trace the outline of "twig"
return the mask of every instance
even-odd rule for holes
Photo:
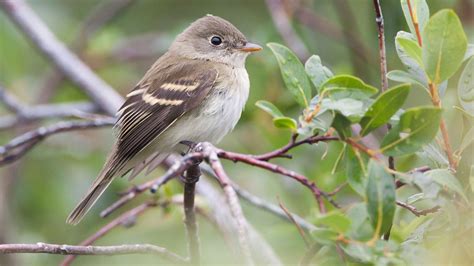
[[[23,32],[38,49],[46,56],[72,81],[81,88],[105,111],[110,115],[115,115],[115,113],[123,102],[123,98],[101,79],[75,55],[66,48],[54,35],[30,7],[22,0],[2,0],[0,5],[9,17]]]
[[[142,204],[132,209],[121,215],[100,229],[95,233],[83,241],[78,245],[83,246],[87,246],[92,244],[99,239],[115,228],[122,225],[129,225],[131,220],[133,220],[151,207],[158,206],[155,202],[150,201]],[[61,262],[60,266],[69,266],[76,257],[76,255],[69,255]]]
[[[422,40],[421,33],[419,27],[418,19],[415,15],[412,8],[411,1],[409,0],[407,0],[407,4],[409,11],[410,16],[413,23],[413,25],[415,29],[416,34],[418,43],[421,48],[422,45]]]
[[[434,207],[422,210],[418,210],[417,208],[413,206],[398,200],[396,202],[397,205],[406,209],[413,213],[414,215],[418,217],[421,216],[425,216],[431,213],[436,213],[440,208],[440,206],[434,206]]]
[[[310,246],[310,242],[307,236],[302,228],[296,221],[291,213],[283,204],[279,198],[278,199],[280,208],[284,211],[288,218],[296,227],[304,242],[307,248],[308,247]]]
[[[232,214],[237,224],[239,241],[241,251],[247,265],[254,265],[250,249],[248,231],[247,226],[248,228],[247,222],[244,216],[236,194],[231,185],[229,178],[225,172],[217,154],[214,147],[208,143],[201,143],[202,147],[202,151],[207,154],[207,159],[209,163],[213,169],[225,193],[227,202],[230,208]]]
[[[3,165],[14,162],[22,156],[28,151],[45,138],[55,134],[76,130],[80,130],[101,127],[110,126],[115,123],[115,118],[102,118],[89,121],[64,121],[48,126],[41,127],[23,134],[15,138],[5,145],[0,147],[0,166]]]
[[[276,28],[285,42],[295,53],[300,59],[307,59],[310,55],[306,47],[303,42],[299,37],[292,27],[290,19],[287,14],[284,7],[282,0],[266,0],[267,6],[273,21]]]
[[[1,84],[0,86],[0,102],[4,102],[2,103],[11,111],[15,113],[21,113],[23,109],[23,106],[19,100],[15,97],[6,91],[6,90]]]
[[[186,170],[186,174],[183,179],[184,185],[184,208],[185,218],[184,223],[185,223],[188,241],[188,253],[190,258],[190,262],[194,265],[200,265],[200,249],[199,238],[194,206],[195,194],[195,186],[199,179],[201,172],[199,166],[199,162],[197,162]]]
[[[162,247],[148,244],[121,245],[115,246],[82,246],[64,245],[41,243],[35,244],[0,244],[0,254],[17,253],[43,253],[61,255],[107,255],[109,256],[114,255],[137,254],[152,254],[157,255],[163,258],[176,263],[183,263],[187,262],[185,259],[174,253]]]

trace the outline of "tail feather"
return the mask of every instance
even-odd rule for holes
[[[89,189],[87,193],[69,215],[66,221],[67,223],[75,225],[79,223],[85,215],[87,213],[109,185],[110,185],[113,179],[117,174],[118,167],[115,164],[113,158],[113,152],[104,167],[97,177],[94,182]]]

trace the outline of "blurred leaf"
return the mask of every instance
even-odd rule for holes
[[[297,128],[297,123],[293,118],[287,117],[277,117],[273,119],[273,121],[274,125],[278,128],[290,129],[293,132],[295,132]]]
[[[351,221],[351,227],[349,232],[347,235],[352,239],[359,241],[367,241],[371,239],[375,230],[372,228],[368,212],[367,211],[367,207],[365,202],[359,202],[350,207],[346,214],[346,215]]]
[[[331,127],[332,122],[334,118],[334,114],[328,110],[321,112],[310,121],[311,122],[306,122],[303,116],[302,117],[301,115],[299,120],[301,125],[298,129],[298,133],[304,135],[310,134],[313,135],[319,132],[324,133]]]
[[[365,83],[360,79],[356,77],[349,75],[338,75],[329,79],[321,86],[321,90],[320,94],[328,95],[330,98],[335,99],[351,98],[357,100],[366,99],[377,93],[378,90],[376,88]]]
[[[344,250],[344,251],[347,255],[355,259],[360,262],[364,263],[368,263],[372,261],[373,253],[372,254],[372,249],[364,243],[350,243],[348,244],[339,246]]]
[[[306,61],[305,65],[305,69],[312,82],[316,89],[320,92],[321,85],[327,80],[333,76],[333,73],[326,67],[322,65],[320,57],[316,55],[313,55]]]
[[[415,194],[414,194],[408,197],[406,201],[407,204],[413,204],[420,200],[424,198],[424,193],[417,193]]]
[[[410,84],[403,84],[398,86],[391,88],[381,94],[369,108],[362,119],[360,123],[362,128],[360,133],[363,137],[375,129],[387,123],[394,114],[401,108],[407,97],[410,89]]]
[[[469,59],[474,56],[474,44],[468,44],[467,47],[466,52],[464,56],[463,61],[465,61]]]
[[[420,67],[423,67],[423,64],[421,56],[422,52],[421,48],[416,41],[409,39],[401,37],[396,37],[396,42],[398,42],[399,46],[404,50],[406,54],[416,61]]]
[[[368,180],[366,189],[367,209],[374,228],[379,228],[376,226],[380,226],[380,230],[379,233],[384,233],[388,231],[392,223],[395,211],[395,184],[392,176],[386,172],[381,162],[371,159],[368,166]]]
[[[322,109],[325,109],[339,112],[339,113],[347,118],[352,122],[358,122],[363,116],[367,109],[366,105],[364,102],[350,98],[343,98],[341,99],[323,99],[321,103]]]
[[[366,173],[364,171],[364,164],[366,164],[365,160],[363,159],[361,154],[356,154],[354,150],[350,144],[346,146],[347,151],[346,152],[347,156],[346,163],[346,173],[347,181],[354,191],[356,191],[359,195],[364,196],[365,192]]]
[[[429,18],[430,12],[429,13],[429,8],[425,0],[411,0],[410,3],[412,8],[412,12],[414,16],[416,16],[418,22],[419,28],[421,32],[424,28]],[[406,0],[401,0],[401,4],[405,19],[409,27],[412,34],[415,35],[416,33],[415,29],[414,24],[411,17],[409,8]]]
[[[467,48],[467,39],[462,27],[461,23],[454,11],[445,9],[438,12],[431,17],[424,29],[423,36],[423,48],[422,55],[425,68],[427,75],[433,83],[438,84],[445,80],[449,79],[457,70],[461,64]]]
[[[417,172],[413,174],[413,183],[419,188],[420,188],[424,195],[425,200],[426,199],[433,199],[437,197],[441,189],[439,185],[433,181],[432,177],[427,175],[424,173]]]
[[[280,44],[274,43],[268,43],[267,46],[271,49],[275,56],[277,60],[280,67],[281,73],[286,86],[290,91],[299,105],[306,107],[309,105],[309,100],[311,97],[311,85],[306,74],[304,67],[297,57],[291,50],[284,46]]]
[[[432,178],[435,182],[439,184],[443,187],[456,193],[463,197],[463,198],[466,202],[470,202],[469,201],[464,192],[462,186],[456,177],[452,174],[450,170],[446,169],[435,169],[427,172],[424,174]]]
[[[474,126],[472,127],[471,127],[469,131],[463,137],[463,139],[458,149],[459,154],[462,154],[465,149],[474,141]]]
[[[458,82],[458,95],[460,103],[464,110],[472,116],[474,116],[474,58],[471,58],[466,65],[464,69]]]
[[[422,152],[420,152],[421,157],[424,158],[432,160],[435,163],[439,166],[444,166],[449,164],[448,158],[447,157],[445,153],[440,146],[436,141],[432,141],[432,142],[422,147]]]
[[[273,104],[270,102],[262,100],[260,100],[256,102],[255,105],[264,111],[268,113],[274,117],[275,118],[284,116],[280,110]]]
[[[334,244],[337,239],[339,235],[339,233],[333,230],[329,229],[321,228],[319,228],[312,231],[311,230],[311,235],[314,237],[315,241],[321,244],[326,245],[330,245]]]
[[[335,128],[338,133],[339,137],[344,140],[347,138],[352,136],[351,123],[346,117],[338,113],[337,113],[333,121],[332,126],[333,127]]]
[[[393,70],[389,72],[388,71],[387,78],[394,81],[396,81],[406,83],[410,83],[415,84],[423,88],[427,91],[428,91],[424,84],[423,84],[418,80],[411,74],[407,72],[400,70]]]
[[[398,156],[413,153],[420,149],[424,145],[430,143],[438,131],[442,110],[434,107],[420,107],[416,108],[407,109],[400,118],[399,124],[392,128],[388,134],[383,139],[381,145],[381,152],[388,156]]]
[[[350,228],[351,222],[340,210],[335,210],[328,213],[327,213],[323,216],[317,218],[315,222],[316,225],[325,226],[337,232],[342,234],[344,233]]]

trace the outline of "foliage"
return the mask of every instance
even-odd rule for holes
[[[354,191],[360,195],[360,200],[344,211],[336,209],[328,213],[316,215],[314,222],[319,228],[313,232],[314,239],[325,247],[337,245],[355,262],[382,264],[412,264],[417,262],[411,257],[406,255],[409,248],[425,249],[431,243],[423,241],[446,212],[453,212],[454,202],[468,208],[472,208],[463,186],[459,180],[466,180],[466,173],[457,172],[444,160],[444,164],[430,164],[431,170],[424,172],[406,172],[389,169],[385,156],[394,156],[395,162],[413,154],[423,160],[429,160],[428,147],[444,157],[446,151],[433,144],[439,132],[443,111],[439,106],[418,106],[405,109],[403,107],[411,89],[424,88],[436,103],[436,95],[444,96],[448,80],[460,69],[463,61],[472,56],[467,49],[466,37],[457,15],[451,10],[441,10],[430,17],[428,5],[424,0],[412,1],[411,12],[419,15],[411,14],[406,0],[401,0],[401,6],[411,33],[400,31],[394,40],[398,56],[407,69],[390,71],[387,76],[392,80],[405,83],[383,91],[374,99],[379,90],[355,76],[342,74],[333,75],[332,71],[321,63],[321,56],[313,55],[305,63],[306,76],[302,77],[302,65],[290,51],[281,45],[271,44],[272,51],[280,64],[283,79],[289,90],[293,92],[294,100],[303,107],[296,130],[293,123],[279,123],[278,127],[290,129],[304,135],[318,134],[337,135],[344,146],[335,163],[335,169],[342,159],[345,169],[344,179]],[[403,236],[387,241],[380,240],[381,235],[388,233],[398,223],[395,208],[398,197],[395,182],[402,182],[404,188],[413,187],[411,194],[407,196],[406,204],[424,202],[423,206],[440,205],[442,212],[431,217],[414,218],[411,225],[405,229]],[[458,82],[458,95],[461,105],[457,108],[469,116],[473,116],[473,59],[471,58],[464,68]],[[376,147],[366,145],[361,138],[381,130],[389,122],[392,127]],[[473,132],[472,123],[467,124],[472,128],[466,134],[457,154],[459,163],[466,148],[472,142]],[[284,116],[270,102],[256,104],[277,118]],[[316,88],[311,100],[306,99],[308,95],[307,83],[308,77]],[[295,84],[305,84],[304,93],[295,94]],[[473,230],[473,225],[464,223],[463,227]],[[419,240],[414,245],[412,240],[416,236]],[[361,128],[360,133],[353,127],[357,125]],[[289,75],[289,70],[301,73]]]

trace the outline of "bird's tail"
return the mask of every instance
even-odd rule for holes
[[[66,221],[67,223],[75,225],[79,223],[85,215],[102,194],[112,181],[118,170],[114,162],[114,152],[109,156],[107,162],[99,174],[94,182],[89,189],[87,193],[81,200],[79,203],[69,215]]]

